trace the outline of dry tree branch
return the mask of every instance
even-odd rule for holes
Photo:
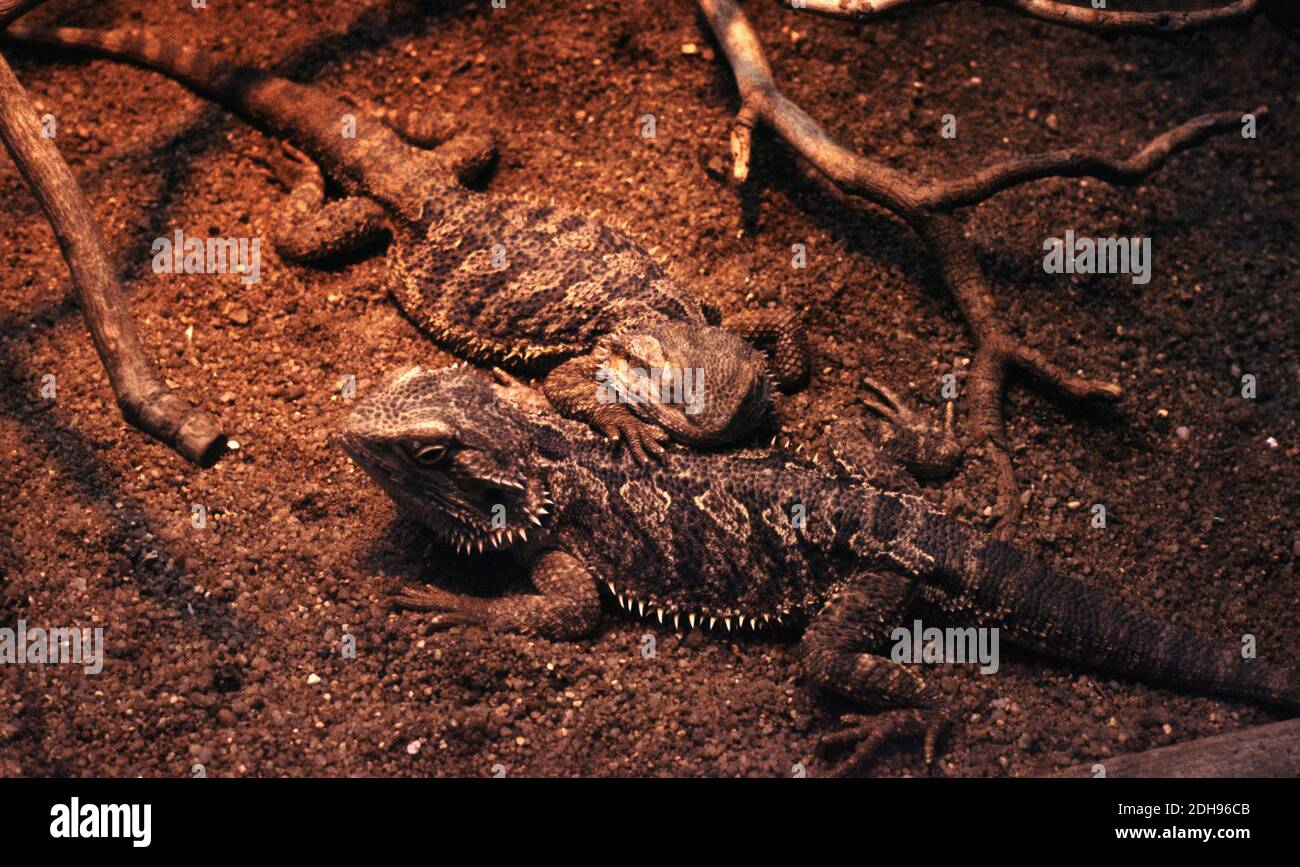
[[[1101,34],[1134,34],[1170,37],[1214,27],[1239,26],[1249,23],[1264,7],[1260,0],[1237,0],[1220,7],[1195,11],[1134,12],[1078,6],[1055,0],[976,0],[984,5],[1005,8],[1045,22]],[[861,22],[902,10],[942,4],[955,0],[782,0],[783,4],[795,10]]]
[[[1133,753],[1108,757],[1105,761],[1106,778],[1294,778],[1300,774],[1300,720],[1292,719],[1269,724],[1250,726],[1240,730]],[[1046,776],[1056,777],[1095,778],[1095,765],[1090,763],[1063,769]]]
[[[746,179],[752,127],[761,121],[842,190],[884,207],[905,221],[930,246],[943,279],[957,303],[974,339],[975,351],[967,385],[970,404],[968,446],[984,445],[998,473],[998,492],[994,510],[998,518],[997,534],[1005,539],[1014,533],[1022,505],[1006,439],[1002,405],[1007,376],[1018,369],[1049,389],[1074,400],[1116,401],[1123,393],[1117,384],[1070,374],[1012,335],[997,312],[973,250],[952,210],[980,202],[1012,186],[1041,178],[1088,176],[1115,183],[1136,184],[1163,165],[1169,157],[1214,135],[1239,126],[1244,113],[1228,112],[1200,116],[1157,137],[1123,161],[1072,150],[1015,158],[956,180],[926,183],[854,152],[837,142],[810,116],[778,90],[754,29],[733,0],[699,0],[699,4],[732,67],[742,104],[732,136],[735,178]],[[1262,119],[1268,109],[1259,107],[1255,113]]]
[[[172,392],[147,358],[86,199],[53,142],[41,135],[36,113],[5,59],[0,55],[0,138],[50,221],[69,269],[88,327],[125,420],[200,466],[211,465],[225,450],[226,438],[217,419]],[[35,0],[0,0],[0,28],[39,2]]]
[[[949,209],[978,204],[999,192],[1024,183],[1050,177],[1091,177],[1121,186],[1132,186],[1140,183],[1157,170],[1172,156],[1196,146],[1212,136],[1241,128],[1244,113],[1228,111],[1199,116],[1155,138],[1127,159],[1116,159],[1071,149],[1014,158],[978,171],[969,176],[930,185],[917,193],[922,207]],[[1259,122],[1267,118],[1269,111],[1266,106],[1259,106],[1252,113]]]

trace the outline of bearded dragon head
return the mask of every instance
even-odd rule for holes
[[[538,467],[530,465],[530,456],[536,456],[535,429],[528,417],[536,408],[520,401],[516,392],[524,386],[495,383],[484,374],[466,365],[429,371],[417,365],[390,373],[376,392],[360,401],[346,419],[338,440],[347,453],[397,504],[458,550],[495,548],[527,541],[529,532],[537,534],[545,527],[551,503]]]

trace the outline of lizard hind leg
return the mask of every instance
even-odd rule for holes
[[[868,423],[860,418],[841,418],[832,423],[827,433],[829,465],[836,471],[856,482],[863,482],[883,490],[920,494],[920,485],[902,464],[865,435]]]
[[[916,580],[885,572],[863,572],[846,589],[832,596],[805,632],[799,647],[804,675],[814,684],[880,712],[873,714],[848,714],[840,718],[842,729],[820,739],[818,754],[830,755],[847,750],[847,755],[831,767],[830,774],[839,776],[868,764],[886,743],[902,737],[922,737],[926,764],[932,763],[939,740],[951,720],[923,679],[906,666],[869,651],[883,649],[915,596]]]
[[[406,142],[421,148],[432,149],[450,140],[462,130],[463,125],[453,112],[434,109],[397,109],[381,105],[365,98],[350,95],[343,98],[347,102],[359,108],[371,118],[385,125]]]
[[[281,144],[281,152],[266,160],[279,181],[291,189],[282,205],[272,232],[276,250],[285,259],[292,262],[311,262],[356,252],[379,240],[385,231],[385,214],[379,203],[364,197],[351,197],[326,203],[325,198],[325,181],[319,167],[309,158],[288,144]]]
[[[918,478],[927,479],[944,477],[952,473],[961,459],[964,449],[954,430],[954,400],[946,401],[944,424],[942,428],[934,428],[921,416],[913,411],[886,386],[865,376],[862,382],[875,394],[863,398],[863,405],[876,416],[874,426],[881,450],[903,465]]]

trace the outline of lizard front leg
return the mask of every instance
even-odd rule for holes
[[[588,421],[614,439],[624,440],[638,458],[662,453],[662,443],[669,438],[692,447],[711,448],[734,443],[759,431],[771,421],[772,407],[770,382],[761,352],[735,334],[713,326],[677,321],[669,321],[621,330],[601,337],[594,352],[571,360],[553,371],[544,384],[549,398],[566,414]]]
[[[592,575],[578,559],[562,551],[554,550],[541,554],[534,563],[531,576],[537,595],[523,595],[492,599],[463,596],[432,587],[403,587],[391,600],[402,608],[435,612],[431,622],[439,628],[462,624],[477,624],[497,630],[534,634],[557,640],[573,639],[591,633],[599,623],[600,605],[597,585]]]
[[[809,377],[809,363],[806,334],[801,315],[796,311],[777,308],[744,311],[725,319],[724,327],[742,337],[765,353],[768,361],[768,369],[777,385],[783,391],[793,391],[806,384]]]
[[[555,409],[566,415],[583,421],[595,428],[612,441],[624,443],[634,457],[641,461],[662,457],[669,436],[666,431],[639,418],[620,402],[612,392],[601,385],[599,378],[602,363],[593,355],[582,355],[567,361],[550,372],[542,383],[543,391]]]
[[[310,262],[354,252],[378,241],[385,232],[386,215],[379,203],[364,197],[353,197],[325,203],[325,180],[315,162],[288,145],[282,145],[283,153],[268,161],[279,180],[292,190],[281,208],[280,215],[272,231],[277,252],[285,259],[294,262]]]
[[[495,162],[498,154],[494,137],[488,132],[467,131],[458,134],[436,148],[432,153],[441,166],[464,186],[472,185],[484,177]]]
[[[830,598],[805,632],[799,647],[804,675],[815,684],[872,708],[885,709],[875,715],[851,714],[841,717],[842,730],[821,739],[818,751],[825,754],[850,747],[848,755],[832,767],[831,774],[839,775],[868,763],[886,742],[901,737],[923,737],[926,764],[933,760],[938,740],[950,720],[923,679],[905,666],[869,651],[884,647],[894,627],[900,622],[915,593],[915,581],[890,573],[868,572],[858,575],[847,589]]]
[[[963,446],[954,433],[954,400],[946,401],[944,425],[942,429],[935,428],[913,411],[887,387],[869,378],[862,380],[877,396],[864,398],[863,404],[877,416],[874,427],[882,451],[903,465],[918,478],[926,479],[947,476],[954,470],[963,453]]]

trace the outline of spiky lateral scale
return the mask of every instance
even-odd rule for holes
[[[667,275],[642,247],[622,232],[603,223],[544,204],[520,199],[474,196],[451,207],[424,214],[428,228],[423,238],[399,238],[390,256],[389,289],[407,316],[436,341],[475,361],[525,369],[541,368],[573,355],[591,351],[601,335],[667,321],[708,324],[702,304]]]
[[[629,460],[610,461],[607,449],[585,437],[579,446],[585,458],[553,465],[546,477],[553,499],[562,506],[555,522],[559,544],[576,555],[599,577],[622,606],[641,616],[660,616],[678,626],[724,626],[729,623],[807,622],[837,583],[837,574],[826,569],[818,551],[834,544],[837,529],[826,520],[803,521],[806,509],[823,518],[831,514],[838,487],[810,474],[805,466],[764,455],[717,454],[700,461],[697,452],[674,453],[666,466],[648,472]]]

